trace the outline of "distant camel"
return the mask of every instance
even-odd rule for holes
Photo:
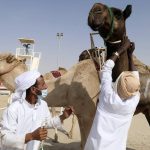
[[[6,89],[8,89],[13,92],[15,91],[15,85],[14,81],[15,77],[16,77],[22,73],[26,71],[27,71],[27,66],[25,64],[25,60],[23,59],[16,59],[14,55],[5,53],[4,54],[0,54],[0,80],[4,83],[2,84],[8,88]]]

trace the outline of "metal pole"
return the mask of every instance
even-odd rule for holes
[[[93,35],[98,35],[100,33],[96,32],[92,32],[94,33],[90,33],[91,46],[91,49],[95,48],[94,39],[93,40]]]
[[[59,56],[60,48],[61,40],[63,36],[63,33],[57,33],[58,43],[58,48],[57,61],[57,69],[59,66]]]

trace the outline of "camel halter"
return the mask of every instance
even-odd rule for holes
[[[122,40],[112,41],[114,42],[108,41],[109,39],[112,35],[114,31],[114,15],[111,9],[111,8],[106,5],[105,5],[109,13],[110,17],[110,21],[111,27],[106,37],[107,38],[104,38],[105,43],[104,41],[105,44],[107,42],[111,44],[116,44],[121,43]],[[88,14],[91,14],[93,17],[93,14],[99,14],[102,12],[100,11],[92,12],[92,11]],[[98,30],[100,28],[99,26]]]
[[[106,56],[106,54],[105,55],[101,55],[102,52],[105,52],[106,53],[106,50],[103,50],[101,51],[101,49],[97,49],[98,52],[98,55],[95,53],[96,57],[98,57],[98,60],[99,62],[97,63],[97,61],[94,59],[94,57],[91,55],[91,53],[89,52],[89,50],[86,50],[90,57],[90,58],[93,62],[94,63],[98,75],[99,81],[100,82],[100,76],[99,76],[99,71],[101,71],[102,67],[104,65],[104,62],[105,62],[105,58],[107,58],[105,57]],[[100,91],[96,94],[96,97],[100,93]],[[98,68],[98,67],[100,67]],[[99,66],[98,65],[99,65]]]
[[[97,55],[95,51],[95,54],[97,58],[98,56],[99,66],[100,71],[101,70],[103,65],[105,61],[105,56],[100,54],[104,51],[106,52],[106,50],[102,50],[101,52],[101,49],[97,49],[98,54]],[[86,50],[89,56],[90,56],[90,60],[91,58],[95,65],[98,63],[94,60],[94,57],[90,54],[89,50]],[[105,55],[106,55],[106,54],[105,53]]]
[[[111,27],[109,32],[106,37],[106,38],[103,39],[106,41],[112,36],[112,35],[114,31],[114,15],[111,9],[112,8],[109,8],[106,4],[106,7],[108,10],[110,17],[110,21]]]
[[[106,38],[103,39],[106,41],[112,36],[112,35],[114,31],[114,15],[111,9],[111,8],[106,5],[105,5],[109,13],[110,17],[110,24],[111,26],[109,31],[106,37]],[[92,12],[92,11],[88,14],[91,14],[93,17],[93,14],[99,14],[102,12],[100,11]],[[99,26],[99,28],[100,28],[100,27]]]

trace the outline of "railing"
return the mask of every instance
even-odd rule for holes
[[[16,56],[33,56],[33,52],[34,53],[33,49],[29,49],[27,50],[24,48],[17,48],[16,51]]]
[[[26,59],[26,63],[28,70],[35,70],[33,69],[38,70],[39,63],[41,56],[41,52],[34,52],[34,50],[32,49],[28,49],[28,52],[27,49],[23,48],[17,48],[16,51],[16,57],[19,58],[25,58]]]
[[[34,52],[34,50],[33,49],[29,49],[28,51],[24,48],[17,48],[16,51],[16,56],[19,57],[17,56],[31,57],[36,57],[41,58],[41,52]]]

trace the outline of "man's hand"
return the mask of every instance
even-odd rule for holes
[[[128,56],[133,54],[133,52],[135,49],[135,44],[136,43],[132,42],[131,41],[130,48],[128,48],[127,53],[128,51]]]
[[[46,128],[42,128],[40,127],[38,128],[34,131],[31,133],[26,134],[25,139],[25,143],[26,143],[33,140],[37,140],[41,141],[46,139],[47,135],[47,133],[48,133]]]
[[[111,55],[109,59],[113,60],[114,62],[116,62],[116,60],[119,58],[120,55],[126,51],[131,47],[131,43],[130,40],[128,39],[128,37],[125,38],[125,40],[122,46],[120,46],[120,48],[118,50],[117,49],[115,53],[114,52],[112,56]],[[117,52],[117,53],[116,53]]]
[[[37,129],[31,133],[33,138],[33,140],[37,140],[41,141],[46,139],[47,135],[47,133],[48,133],[46,128],[41,128],[41,127]]]
[[[126,51],[130,48],[131,44],[130,40],[129,40],[127,36],[123,44],[117,51],[119,55],[120,55]]]
[[[74,107],[68,106],[70,107],[66,107],[65,110],[64,110],[62,115],[60,117],[62,123],[63,121],[63,120],[68,118],[72,113],[74,111],[73,108]]]
[[[128,53],[129,67],[129,71],[137,71],[136,67],[135,67],[133,59],[133,55],[132,55],[135,48],[135,46],[134,42],[131,42],[130,48],[129,48],[127,52],[128,52],[127,55]]]

